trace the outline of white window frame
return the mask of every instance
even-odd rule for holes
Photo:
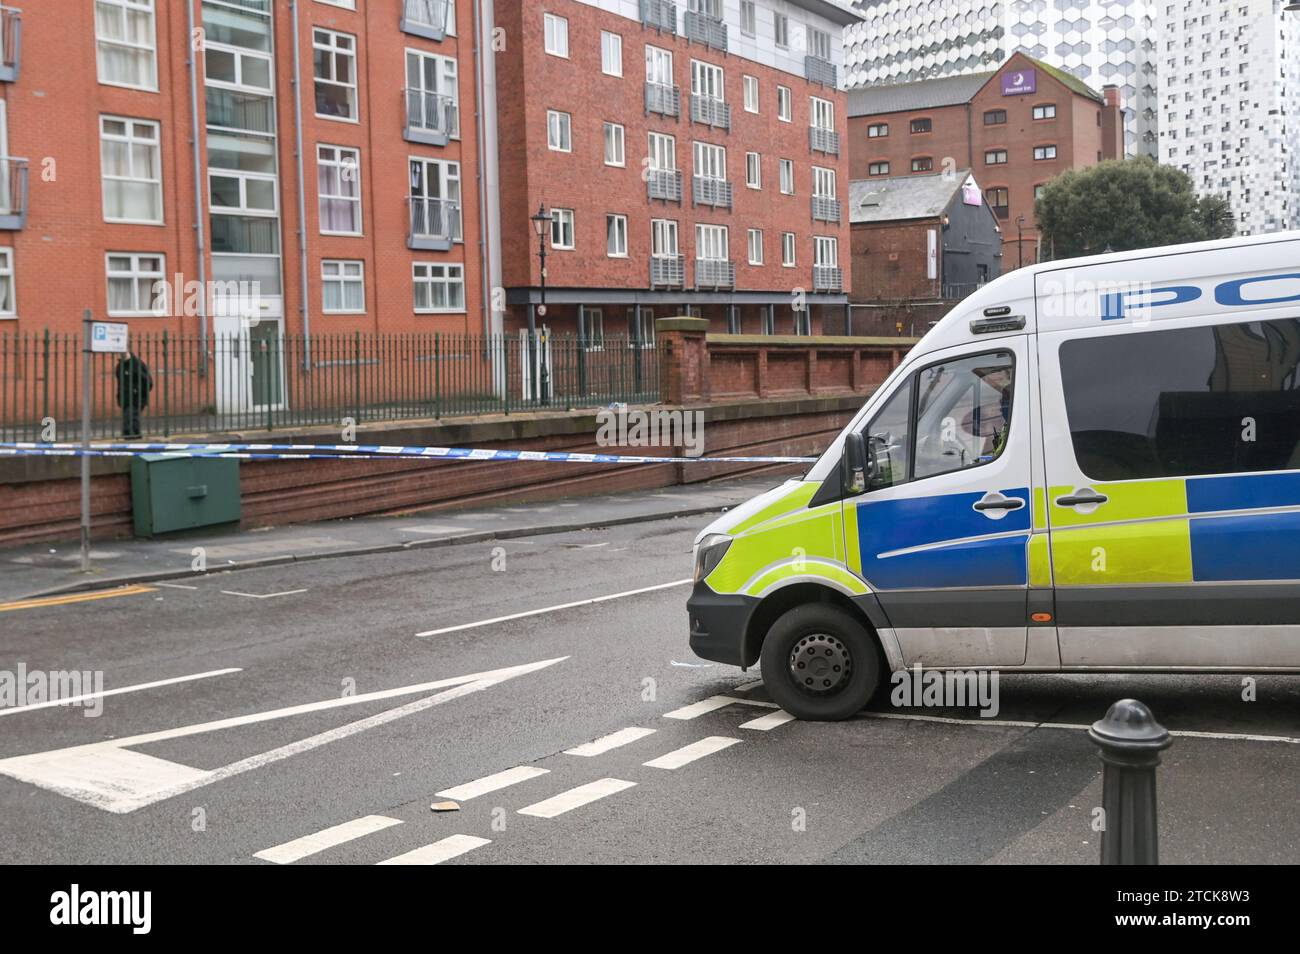
[[[575,213],[573,209],[557,208],[551,208],[551,249],[556,250],[574,250],[576,246],[576,224]],[[557,243],[557,234],[560,238]]]
[[[315,117],[332,121],[355,123],[360,123],[358,79],[357,39],[355,35],[315,26],[312,31],[313,71],[313,98],[315,102],[316,84],[340,87],[348,92],[349,114],[345,116],[330,115],[315,110]],[[337,77],[336,72],[337,58],[340,54],[351,61],[351,82],[340,81]],[[330,75],[327,79],[315,74],[315,55],[316,51],[326,51]],[[338,46],[339,39],[345,39],[351,43],[351,50]],[[328,42],[321,41],[322,34]]]
[[[651,251],[652,257],[665,258],[676,258],[680,253],[678,221],[670,219],[651,219]]]
[[[779,159],[780,192],[784,195],[795,195],[794,167],[794,162],[790,159]]]
[[[104,221],[112,223],[163,225],[165,221],[165,211],[162,178],[161,124],[156,120],[137,119],[118,115],[100,114],[101,182]],[[115,218],[108,214],[108,186],[110,182],[151,184],[157,196],[158,217],[154,219],[128,218]],[[104,169],[102,152],[105,142],[125,143],[129,170],[135,172],[135,147],[143,143],[152,144],[157,172],[155,177],[128,174],[110,176]],[[119,122],[125,124],[125,133],[121,134],[105,132],[106,122]],[[137,138],[135,129],[141,126],[151,128],[154,133],[153,139]]]
[[[572,114],[559,110],[547,109],[547,146],[550,151],[554,151],[568,153],[572,153]]]
[[[813,165],[812,170],[813,195],[821,198],[836,199],[836,169]]]
[[[834,236],[813,236],[814,244],[814,267],[838,267],[838,240]]]
[[[760,112],[760,85],[757,77],[746,74],[742,75],[743,100],[743,108],[747,112],[756,114]]]
[[[3,306],[3,297],[0,297],[0,319],[7,320],[17,318],[16,296],[16,278],[14,264],[14,248],[10,246],[1,246],[0,251],[0,288],[7,284],[9,304],[7,308]]]
[[[779,49],[788,50],[790,47],[790,28],[789,17],[785,14],[778,12],[774,14],[774,45]]]
[[[1051,119],[1055,119],[1057,115],[1056,103],[1041,103],[1033,106],[1031,115],[1034,121],[1039,121]]]
[[[757,152],[746,152],[746,184],[748,188],[758,190],[762,188],[761,155]]]
[[[675,136],[651,131],[648,137],[648,169],[658,171],[676,171]],[[660,164],[663,159],[668,160],[666,165]]]
[[[247,216],[260,216],[273,217],[279,213],[278,181],[275,175],[209,166],[208,172],[209,192],[209,207],[214,212]],[[212,194],[212,181],[215,178],[239,180],[240,205],[236,206],[218,205]],[[272,205],[270,209],[249,206],[247,198],[249,182],[259,182],[271,184]]]
[[[604,165],[615,167],[625,167],[626,163],[625,136],[625,128],[621,123],[603,122],[603,138]]]
[[[753,38],[756,34],[757,22],[755,0],[741,0],[740,5],[740,29],[742,34]]]
[[[466,300],[464,274],[464,264],[456,262],[414,261],[412,265],[413,297],[413,313],[418,314],[462,314],[466,312]],[[440,285],[445,287],[445,297],[449,304],[442,306],[434,305],[434,288]],[[425,308],[417,305],[420,286],[427,286],[429,305]],[[459,285],[461,305],[451,304],[451,289]]]
[[[95,33],[96,43],[97,77],[99,84],[139,90],[158,91],[157,18],[154,0],[102,0],[92,6],[92,15],[96,21]],[[148,53],[151,62],[153,82],[149,84],[126,83],[105,78],[105,62],[101,54],[104,46],[125,50],[135,54]],[[99,34],[99,11],[96,6],[115,8],[122,37],[128,34],[125,27],[128,12],[147,13],[150,21],[151,37],[147,45],[120,39],[104,37]]]
[[[761,229],[751,228],[747,230],[748,265],[760,266],[764,264],[763,233]]]
[[[628,258],[628,219],[626,215],[613,213],[606,213],[606,231],[607,257],[614,258]]]
[[[726,181],[726,148],[720,145],[698,141],[693,141],[693,175],[716,180]]]
[[[364,226],[362,215],[360,150],[355,147],[342,146],[325,143],[317,143],[317,181],[319,232],[323,235],[362,235]],[[335,201],[347,201],[355,206],[356,229],[349,231],[325,229],[324,203],[328,200]],[[328,193],[319,190],[319,172],[322,165],[337,169],[340,189],[344,183],[351,182],[355,183],[355,195]],[[321,150],[334,150],[334,158],[322,159]]]
[[[645,48],[646,74],[646,82],[664,86],[674,86],[673,59],[673,51],[647,44]]]
[[[602,74],[610,76],[623,77],[622,35],[608,31],[601,31],[601,44]]]
[[[454,203],[455,209],[452,240],[457,243],[463,241],[463,215],[461,170],[460,161],[433,158],[426,156],[408,156],[408,185],[414,196],[413,171],[415,166],[419,169],[423,194],[420,198],[441,200]],[[431,194],[430,184],[437,181],[437,195]]]
[[[870,139],[888,137],[889,123],[875,123],[869,125],[867,131],[867,137]]]
[[[408,47],[405,49],[406,63],[406,89],[430,95],[448,96],[453,102],[454,128],[448,133],[451,139],[460,139],[459,78],[458,62],[455,58]],[[424,61],[435,61],[436,88],[426,87]],[[412,87],[410,76],[412,56],[420,62],[418,86]]]
[[[815,128],[831,132],[835,131],[835,111],[833,102],[817,96],[810,96],[810,125]]]
[[[832,58],[832,38],[829,32],[810,26],[806,26],[806,42],[808,54],[825,62],[830,62]]]
[[[729,231],[728,226],[710,223],[696,223],[696,259],[710,261],[729,261]],[[706,251],[714,254],[701,254]]]
[[[691,94],[725,102],[725,75],[722,67],[708,62],[692,59],[690,63],[691,69]]]
[[[321,293],[322,313],[334,315],[366,314],[365,267],[364,260],[352,259],[332,259],[328,258],[321,261]],[[359,308],[350,308],[346,306],[348,285],[359,285],[361,292],[361,304]],[[328,298],[325,287],[335,285],[339,287],[339,300],[345,303],[342,308],[331,308],[327,306]],[[348,266],[357,266],[356,274],[348,274]]]
[[[796,236],[794,232],[782,232],[781,244],[782,250],[782,266],[788,268],[792,268],[796,267]]]
[[[777,85],[777,116],[779,121],[788,123],[792,123],[792,92],[789,86]]]
[[[544,49],[547,54],[563,58],[569,58],[569,19],[546,11],[543,15],[544,21]]]
[[[157,295],[157,283],[166,281],[166,255],[159,252],[110,252],[105,253],[106,298],[106,312],[111,317],[165,317],[167,313],[167,295]],[[132,298],[134,307],[127,309],[114,309],[112,305],[113,295],[107,291],[114,279],[131,281],[132,287]],[[110,265],[113,258],[125,258],[129,260],[129,269],[125,271],[113,271]],[[158,271],[142,270],[140,266],[141,259],[158,259]],[[148,301],[141,304],[140,295],[142,280],[150,280]]]

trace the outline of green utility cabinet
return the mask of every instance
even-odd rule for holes
[[[145,454],[133,457],[131,464],[131,477],[134,531],[137,537],[149,537],[169,532],[237,522],[241,519],[239,460],[233,459],[171,456],[164,454]]]

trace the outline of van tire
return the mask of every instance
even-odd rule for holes
[[[882,669],[881,656],[877,642],[856,618],[839,607],[818,603],[810,603],[793,608],[777,619],[766,634],[761,651],[761,670],[765,686],[772,699],[787,712],[802,720],[815,721],[839,721],[849,718],[865,707],[880,686]],[[818,665],[817,671],[808,668],[800,657]]]

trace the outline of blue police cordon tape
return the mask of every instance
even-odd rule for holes
[[[0,455],[15,456],[133,456],[147,454],[263,460],[343,459],[409,459],[472,461],[508,461],[606,464],[725,463],[812,464],[817,458],[780,456],[673,457],[438,447],[345,444],[341,445],[296,444],[95,442],[87,449],[80,444],[68,442],[0,442]]]

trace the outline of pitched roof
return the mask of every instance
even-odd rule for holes
[[[849,185],[849,220],[851,224],[933,218],[941,215],[970,176],[970,170],[960,170],[953,174],[910,175],[878,179],[852,180]]]

